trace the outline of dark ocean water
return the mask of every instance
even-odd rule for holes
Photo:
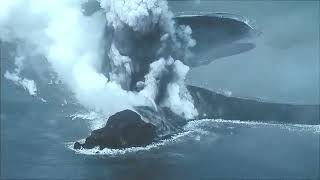
[[[17,86],[3,77],[5,70],[13,70],[13,63],[8,60],[15,55],[9,53],[11,47],[1,47],[1,179],[135,179],[139,180],[218,179],[320,179],[320,125],[309,126],[303,125],[269,124],[250,122],[239,122],[235,120],[201,120],[190,122],[185,126],[185,133],[180,134],[165,142],[151,145],[145,148],[136,148],[121,150],[106,150],[102,152],[89,151],[75,152],[68,147],[69,143],[84,138],[89,134],[93,119],[100,118],[73,103],[72,95],[61,85],[49,85],[45,76],[36,80],[39,91],[39,96],[35,97],[30,96],[22,87]],[[218,61],[207,66],[192,70],[188,79],[191,84],[199,85],[205,82],[210,89],[227,88],[240,95],[255,97],[266,96],[273,101],[292,101],[318,103],[319,99],[319,77],[315,74],[319,73],[319,53],[314,51],[319,49],[318,35],[314,37],[314,32],[318,32],[314,25],[315,19],[319,18],[319,14],[313,3],[305,4],[301,7],[299,3],[262,4],[256,3],[229,3],[211,1],[201,4],[192,2],[179,4],[173,3],[169,4],[175,11],[196,9],[210,11],[226,11],[247,16],[253,18],[260,27],[265,30],[266,40],[262,42],[262,48],[242,55],[232,57],[225,61]],[[297,30],[284,37],[279,37],[275,35],[279,32],[274,23],[283,28]],[[299,21],[293,18],[286,22],[283,17],[301,17],[304,11],[310,12],[312,18]],[[292,40],[298,43],[301,57],[293,53],[297,50],[288,48],[287,44],[293,44]],[[302,27],[294,22],[303,22],[305,28],[298,29],[292,27]],[[26,77],[35,77],[31,72],[25,72]],[[289,36],[304,37],[306,42]],[[273,10],[273,16],[265,14]],[[47,102],[41,101],[40,97],[46,98]],[[308,59],[303,62],[298,59]],[[39,73],[49,75],[44,71]]]
[[[283,178],[287,179],[296,178],[309,178],[314,179],[319,177],[319,141],[320,127],[303,125],[277,125],[248,122],[213,120],[203,120],[191,122],[185,127],[186,133],[178,135],[172,139],[160,144],[153,145],[146,148],[116,151],[106,151],[102,154],[86,155],[72,151],[67,147],[67,143],[83,138],[90,132],[88,128],[88,121],[78,118],[71,119],[71,115],[80,111],[76,105],[68,105],[62,106],[58,103],[49,101],[44,103],[29,95],[23,90],[4,79],[1,80],[1,177],[15,179],[92,179],[96,178],[113,179],[197,179],[230,178]]]

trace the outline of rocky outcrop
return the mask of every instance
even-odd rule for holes
[[[84,148],[89,149],[98,146],[102,149],[107,147],[116,149],[139,146],[144,146],[157,141],[168,138],[173,135],[182,131],[187,120],[175,114],[169,108],[159,107],[156,110],[150,107],[135,107],[135,111],[129,110],[125,110],[117,113],[109,118],[105,127],[92,131],[91,135],[87,137],[84,144],[77,142],[74,145],[74,149]],[[268,122],[302,124],[319,124],[319,117],[320,105],[297,105],[270,103],[254,100],[225,96],[199,87],[191,86],[187,87],[194,101],[194,105],[198,111],[199,115],[196,119],[211,118],[218,118],[231,120]]]
[[[117,149],[131,147],[140,146],[144,146],[151,143],[156,137],[156,127],[152,124],[144,121],[139,114],[131,110],[124,110],[113,115],[109,118],[106,124],[103,128],[92,131],[91,136],[87,137],[84,144],[77,142],[74,145],[74,149],[78,149],[82,148],[89,149],[99,146],[100,149],[108,148]]]

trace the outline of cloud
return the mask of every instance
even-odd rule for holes
[[[21,86],[26,90],[27,90],[30,95],[35,96],[37,95],[37,88],[35,82],[32,80],[31,80],[24,78],[19,77],[17,73],[11,73],[7,71],[6,71],[4,75],[5,78],[12,81],[16,84]]]
[[[135,106],[155,106],[157,97],[160,91],[165,91],[163,98],[175,98],[171,101],[164,99],[157,106],[168,106],[175,112],[189,118],[196,113],[187,91],[181,91],[185,88],[183,82],[188,69],[182,62],[184,55],[188,53],[188,49],[196,44],[191,37],[192,30],[188,26],[180,27],[176,26],[174,22],[166,1],[162,0],[133,0],[129,1],[119,0],[101,0],[100,4],[103,9],[89,16],[83,14],[82,4],[85,0],[76,1],[72,0],[7,0],[2,3],[0,11],[0,40],[16,43],[23,41],[24,47],[28,47],[29,53],[43,55],[66,86],[71,90],[78,101],[85,107],[102,113],[108,116],[125,108],[131,108]],[[30,94],[35,95],[37,89],[34,81],[19,77],[19,72],[13,73],[6,72],[5,77],[21,85],[28,90]],[[166,77],[156,73],[169,72],[177,79],[160,80]],[[143,44],[138,37],[142,37],[145,42],[147,48],[140,52],[139,45]],[[135,86],[139,79],[142,90],[129,88],[133,84]],[[166,65],[158,69],[152,67],[158,62],[164,63]],[[149,81],[153,78],[157,82],[162,80],[166,84],[153,84]],[[158,38],[143,38],[149,35],[159,34]],[[106,27],[114,30],[106,32]],[[16,61],[17,68],[22,66]],[[181,61],[173,60],[181,57]],[[160,72],[154,73],[155,70],[160,70]]]

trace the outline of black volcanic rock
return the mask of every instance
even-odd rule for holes
[[[74,149],[81,149],[82,145],[78,142],[75,142],[74,147]]]
[[[140,146],[144,146],[151,143],[155,139],[156,135],[156,128],[152,123],[148,123],[141,119],[141,116],[135,112],[130,110],[124,110],[113,115],[109,118],[105,127],[92,131],[91,136],[87,137],[84,144],[77,142],[74,145],[74,149],[78,149],[82,148],[89,149],[99,146],[101,150],[102,149],[107,148],[117,149],[131,147]]]
[[[105,127],[92,131],[91,135],[87,137],[84,144],[77,142],[74,145],[74,149],[79,149],[84,148],[89,149],[98,146],[102,149],[106,147],[117,149],[140,146],[144,146],[160,140],[166,139],[179,132],[183,131],[183,127],[187,122],[187,120],[177,115],[168,108],[160,107],[156,110],[150,107],[139,106],[134,109],[139,113],[129,110],[125,110],[117,113],[110,117]],[[214,119],[218,118],[232,120],[270,122],[286,123],[301,124],[319,124],[319,117],[320,105],[305,105],[283,104],[272,103],[226,96],[202,88],[188,85],[187,87],[193,99],[195,107],[199,114],[195,119],[201,119],[205,118]],[[142,120],[141,116],[149,121]]]

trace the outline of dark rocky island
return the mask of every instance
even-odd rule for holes
[[[144,146],[148,144],[153,143],[152,142],[156,136],[156,128],[152,123],[148,123],[141,119],[141,116],[135,112],[131,110],[124,110],[113,115],[109,118],[106,124],[103,128],[92,131],[91,136],[87,137],[84,144],[77,142],[74,145],[74,149],[82,149],[80,148],[90,149],[98,146],[102,149],[106,148],[117,149],[131,147],[140,146]]]
[[[160,140],[168,138],[173,135],[183,131],[183,127],[187,122],[187,120],[173,113],[170,109],[162,107],[155,110],[149,107],[135,107],[135,111],[129,110],[121,111],[111,116],[103,128],[92,131],[91,135],[87,137],[84,144],[77,142],[74,145],[74,149],[82,149],[80,148],[90,149],[98,146],[102,149],[106,148],[117,149],[140,146],[144,146]],[[201,119],[206,118],[235,120],[246,121],[254,121],[278,123],[303,124],[319,124],[319,117],[320,105],[304,105],[282,104],[263,102],[256,100],[236,98],[237,97],[228,97],[199,87],[191,86],[187,87],[194,101],[195,106],[199,114],[195,119]]]
[[[182,131],[184,126],[188,120],[199,119],[221,119],[247,121],[254,121],[278,123],[303,124],[319,124],[319,115],[320,105],[307,105],[272,103],[259,100],[231,97],[221,94],[197,86],[186,85],[187,92],[189,92],[198,115],[192,119],[186,119],[181,116],[176,114],[168,108],[162,106],[162,102],[167,96],[166,91],[168,84],[173,82],[177,77],[170,66],[157,77],[158,85],[157,95],[154,100],[157,107],[151,107],[145,106],[133,107],[135,110],[125,110],[117,113],[110,117],[104,127],[93,131],[83,144],[76,142],[73,149],[90,149],[99,146],[100,149],[108,148],[117,149],[140,146],[144,146],[149,144],[169,137]],[[190,67],[194,67],[208,64],[212,61],[220,58],[235,55],[255,48],[255,44],[250,42],[239,40],[250,39],[261,34],[248,24],[241,20],[224,13],[217,13],[215,14],[182,16],[175,16],[174,20],[177,25],[187,25],[191,27],[192,31],[192,36],[196,41],[196,45],[190,48],[190,52],[184,49],[175,51],[174,41],[170,40],[166,40],[167,43],[160,41],[164,28],[158,24],[155,26],[155,30],[146,32],[137,32],[129,26],[125,26],[121,29],[115,29],[111,26],[106,26],[105,31],[105,49],[109,50],[113,44],[117,46],[118,50],[121,55],[130,57],[133,69],[130,76],[126,76],[126,80],[121,83],[121,87],[126,90],[137,92],[144,86],[138,86],[138,82],[144,82],[146,74],[150,71],[151,60],[157,59],[171,55],[173,59],[183,59],[183,63]],[[127,75],[126,68],[117,68],[106,52],[103,68],[105,72],[121,72]],[[178,39],[183,40],[183,38],[177,35]],[[210,52],[213,47],[214,49],[213,53]],[[108,78],[109,73],[105,73]]]

